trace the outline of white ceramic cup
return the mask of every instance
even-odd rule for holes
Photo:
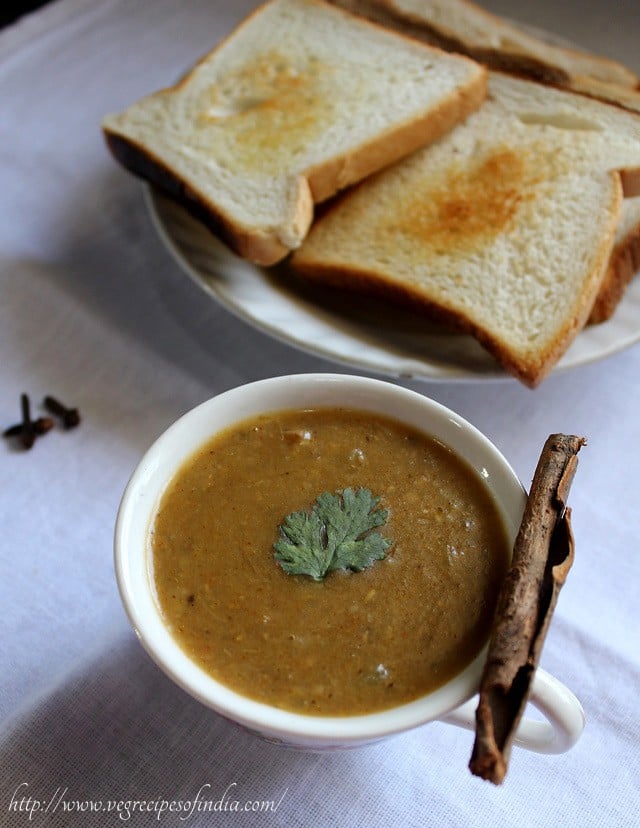
[[[516,537],[525,504],[525,492],[513,470],[495,446],[473,426],[453,412],[422,395],[385,381],[338,374],[302,374],[268,379],[245,385],[211,398],[183,416],[158,438],[138,465],[124,493],[115,528],[115,570],[122,601],[141,643],[165,673],[188,693],[223,716],[268,739],[299,748],[314,750],[345,748],[369,743],[438,719],[470,729],[475,728],[473,696],[477,693],[486,651],[444,686],[410,703],[367,715],[332,717],[306,715],[278,709],[238,694],[215,680],[186,655],[166,628],[155,595],[151,566],[150,531],[161,496],[184,461],[217,432],[247,418],[266,412],[298,408],[344,406],[390,416],[432,435],[459,453],[482,476],[501,510],[511,541]],[[536,670],[530,699],[547,719],[523,719],[518,730],[515,744],[538,752],[559,753],[568,750],[578,739],[584,727],[584,715],[580,703],[564,685],[541,669]]]

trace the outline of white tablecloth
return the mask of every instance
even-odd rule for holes
[[[0,825],[109,825],[126,819],[134,825],[181,824],[178,814],[129,812],[127,802],[218,802],[218,813],[185,812],[191,825],[338,826],[634,826],[640,823],[640,685],[639,610],[640,350],[637,346],[601,362],[550,378],[534,392],[513,381],[476,383],[407,383],[465,415],[497,443],[528,484],[545,437],[556,430],[587,435],[572,493],[578,556],[559,603],[541,663],[577,692],[589,719],[582,741],[567,755],[546,757],[515,750],[506,783],[498,789],[471,776],[467,769],[473,735],[438,723],[380,745],[340,754],[312,755],[287,751],[240,732],[177,689],[147,658],[130,629],[119,601],[112,569],[112,527],[121,492],[137,460],[162,429],[193,404],[236,384],[280,373],[335,369],[332,365],[270,340],[210,301],[183,275],[158,241],[145,208],[139,183],[118,168],[105,151],[98,125],[103,115],[170,81],[213,45],[249,8],[251,0],[226,5],[210,0],[179,3],[168,0],[60,0],[0,33],[0,417],[4,426],[18,419],[20,392],[29,392],[36,410],[48,392],[80,407],[84,419],[77,431],[54,431],[25,453],[4,440],[0,446],[0,721]],[[636,51],[640,17],[636,1],[590,4],[544,0],[519,15],[640,67]],[[274,811],[257,813],[231,811],[266,799],[280,803]],[[516,17],[518,11],[506,2],[491,5]],[[52,801],[48,814],[34,810]]]

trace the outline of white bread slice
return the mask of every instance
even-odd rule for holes
[[[313,204],[439,137],[481,105],[486,93],[486,70],[467,58],[442,52],[373,24],[318,0],[270,0],[246,19],[237,29],[174,87],[144,98],[120,114],[104,118],[103,129],[112,153],[128,169],[154,183],[187,206],[239,254],[261,264],[273,264],[301,243],[313,218]]]
[[[630,190],[640,165],[640,119],[622,110],[578,95],[492,72],[488,100],[480,110],[436,144],[422,150],[346,194],[317,222],[300,250],[292,258],[293,269],[319,282],[393,297],[474,335],[514,376],[533,388],[546,376],[585,323],[599,289],[611,251],[620,212],[621,182],[617,169],[624,169]]]
[[[452,52],[466,54],[491,68],[568,89],[640,113],[640,78],[622,63],[591,53],[552,44],[509,21],[505,20],[466,0],[330,0],[333,4],[406,35]]]
[[[431,41],[448,49],[465,53],[495,69],[520,73],[537,80],[562,84],[574,77],[593,78],[598,81],[632,88],[640,86],[639,77],[628,68],[615,60],[576,49],[552,44],[530,33],[518,25],[493,14],[470,0],[373,0],[373,5],[379,5],[417,27],[423,27],[429,32]]]

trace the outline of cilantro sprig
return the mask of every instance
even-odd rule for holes
[[[280,537],[274,545],[276,559],[286,573],[307,575],[318,581],[323,579],[329,572],[339,569],[358,571],[372,566],[375,561],[383,559],[392,542],[375,530],[387,523],[388,510],[377,508],[381,498],[374,496],[368,488],[347,488],[334,494],[326,491],[318,497],[310,509],[290,513],[279,527]]]

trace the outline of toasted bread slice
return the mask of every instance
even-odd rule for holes
[[[533,79],[564,85],[575,77],[593,78],[604,83],[636,88],[640,85],[640,78],[620,62],[584,51],[553,44],[529,32],[524,28],[493,14],[470,0],[373,0],[373,5],[382,6],[385,10],[416,27],[424,27],[431,41],[447,49],[467,54],[495,69],[522,74]]]
[[[511,22],[505,20],[466,0],[350,0],[379,7],[380,22],[394,27],[406,33],[425,27],[426,41],[451,49],[457,49],[491,66],[557,84],[580,94],[613,104],[640,114],[640,88],[637,75],[619,63],[597,55],[551,45]],[[625,199],[612,254],[601,286],[589,318],[591,324],[603,322],[611,318],[628,285],[640,268],[640,199]]]
[[[622,189],[619,170],[623,170],[631,190],[640,162],[640,120],[633,115],[594,100],[513,77],[491,73],[489,98],[479,112],[438,142],[360,185],[341,199],[315,225],[301,249],[292,258],[293,268],[308,278],[353,290],[371,291],[396,298],[474,335],[515,376],[533,388],[546,376],[586,322],[598,292],[611,253],[620,212]]]
[[[468,55],[491,68],[569,89],[581,94],[618,105],[635,112],[640,112],[640,80],[634,72],[619,62],[580,50],[552,44],[541,37],[537,37],[525,28],[497,16],[468,0],[330,0],[336,5],[406,35],[447,50]]]
[[[549,43],[465,0],[443,3],[439,0],[331,0],[337,5],[402,33],[445,48],[464,52],[491,66],[558,85],[580,94],[603,101],[640,114],[640,90],[637,86],[637,76],[620,64],[599,56],[564,48],[549,48]],[[613,314],[628,285],[640,268],[640,198],[627,199],[623,202],[620,224],[616,231],[615,243],[607,269],[589,319],[592,324],[608,320]]]
[[[313,218],[313,205],[442,135],[481,104],[486,94],[486,70],[469,59],[423,45],[318,0],[272,0],[258,9],[178,84],[139,101],[120,114],[107,117],[102,126],[112,153],[125,167],[162,188],[204,221],[241,255],[262,264],[273,264],[301,243]]]

